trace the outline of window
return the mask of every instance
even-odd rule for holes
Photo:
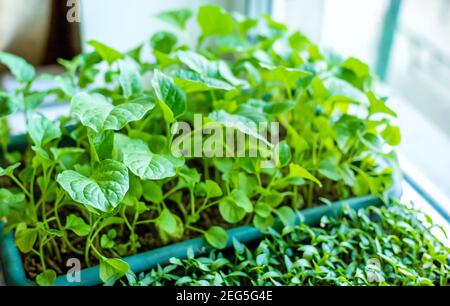
[[[417,186],[425,186],[431,198],[439,199],[440,204],[450,210],[450,119],[450,56],[450,0],[427,1],[415,0],[369,0],[365,1],[351,0],[334,1],[330,0],[308,1],[281,0],[273,1],[275,18],[287,23],[290,27],[302,29],[307,34],[326,47],[331,47],[337,52],[347,56],[355,56],[366,61],[382,78],[381,88],[390,98],[389,103],[399,114],[398,122],[402,130],[402,142],[399,151],[402,166],[407,178]]]

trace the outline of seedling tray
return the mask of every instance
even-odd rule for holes
[[[122,259],[127,262],[134,273],[139,273],[147,271],[158,266],[163,266],[168,264],[170,259],[174,257],[182,259],[187,258],[189,249],[192,249],[195,256],[206,254],[211,250],[211,247],[203,237],[197,238],[173,244],[148,251]],[[27,278],[22,261],[21,255],[15,244],[13,232],[3,233],[3,223],[0,222],[0,253],[4,276],[7,284],[14,286],[33,286],[37,284]],[[348,205],[351,209],[355,210],[364,209],[371,206],[381,206],[384,202],[378,197],[369,195],[369,196],[358,197],[334,202],[329,205],[325,205],[299,211],[299,213],[295,221],[298,225],[301,222],[308,225],[313,226],[318,224],[323,216],[336,216],[340,214],[344,205]],[[62,275],[57,278],[54,284],[56,286],[93,286],[102,284],[99,274],[99,265],[80,270],[80,282],[69,282],[66,275]],[[254,242],[260,240],[264,237],[264,233],[252,226],[242,226],[227,230],[228,236],[227,248],[232,246],[233,239],[236,239],[242,243]],[[389,198],[399,198],[401,194],[400,174],[394,174],[394,187],[389,193]],[[24,136],[20,136],[12,140],[12,147],[16,150],[23,150]],[[275,224],[276,229],[282,228],[281,220],[277,220]]]
[[[147,271],[159,265],[163,266],[169,263],[170,258],[174,257],[182,259],[187,258],[188,249],[192,249],[193,253],[197,256],[204,254],[212,250],[204,238],[196,238],[194,239],[170,245],[124,258],[129,265],[133,272],[138,273]],[[36,284],[27,278],[23,265],[20,253],[15,244],[13,233],[3,234],[3,225],[0,225],[1,234],[0,239],[1,260],[2,260],[4,274],[7,284],[15,286],[32,286]],[[318,224],[323,216],[336,216],[340,214],[344,205],[348,205],[353,210],[363,209],[372,206],[381,206],[383,202],[378,197],[372,196],[365,196],[332,203],[332,205],[326,205],[302,210],[296,220],[297,224],[301,222],[312,226]],[[65,275],[59,276],[54,283],[55,286],[93,286],[102,284],[99,274],[99,266],[94,266],[80,271],[80,282],[69,282]],[[231,247],[234,238],[244,244],[262,239],[265,235],[253,226],[241,226],[227,231],[229,239],[226,247]],[[282,228],[282,223],[278,220],[275,227]]]

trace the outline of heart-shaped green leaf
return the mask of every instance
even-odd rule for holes
[[[295,223],[296,215],[292,208],[287,206],[283,206],[275,210],[277,215],[278,215],[285,226],[293,226]]]
[[[116,148],[119,153],[119,157],[128,168],[132,172],[143,180],[160,180],[166,178],[175,176],[176,170],[174,163],[170,159],[163,155],[153,154],[146,143],[139,139],[132,139],[122,134],[116,134]]]
[[[275,223],[275,218],[271,215],[266,216],[268,217],[262,217],[259,215],[255,215],[253,221],[254,226],[259,230],[264,233],[268,231],[268,229],[272,227]]]
[[[90,144],[92,147],[92,153],[96,154],[99,160],[107,159],[111,159],[114,146],[114,138],[115,134],[114,131],[110,130],[103,131],[98,133],[90,129],[88,132],[88,137]]]
[[[257,215],[263,218],[266,218],[270,216],[272,212],[272,207],[269,205],[263,202],[258,202],[255,207],[255,211]]]
[[[396,126],[389,125],[382,131],[381,135],[386,142],[390,145],[392,146],[396,146],[400,144],[401,142],[401,135],[400,128]]]
[[[91,128],[96,132],[100,132],[106,130],[121,130],[128,123],[142,119],[147,113],[155,107],[155,105],[149,97],[142,97],[123,104],[115,106],[104,96],[100,94],[79,93],[72,99],[71,106],[71,113],[80,120],[82,124]]]
[[[350,83],[340,79],[334,77],[327,79],[324,83],[327,89],[331,99],[337,101],[341,101],[353,103],[361,103],[365,105],[369,105],[370,103],[368,97],[361,91]]]
[[[387,106],[385,101],[382,99],[378,99],[373,92],[369,92],[367,95],[368,98],[370,103],[369,112],[372,116],[372,114],[381,113],[389,115],[397,118],[397,114],[391,109]]]
[[[104,160],[95,168],[92,177],[87,177],[77,172],[71,170],[65,171],[57,176],[57,181],[62,187],[71,197],[76,202],[86,205],[104,212],[110,212],[116,208],[122,201],[129,188],[129,180],[128,171],[125,165],[117,161],[111,160]]]
[[[38,113],[35,117],[28,121],[27,129],[32,139],[36,146],[42,147],[53,140],[60,138],[62,135],[58,121],[51,121],[44,116]]]

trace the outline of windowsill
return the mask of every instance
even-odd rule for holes
[[[450,137],[439,128],[406,100],[386,86],[383,85],[379,87],[383,95],[390,97],[387,104],[396,111],[398,115],[398,124],[402,133],[402,142],[397,150],[399,157],[400,166],[410,180],[412,180],[442,207],[450,216]]]
[[[432,219],[434,223],[442,228],[445,232],[450,234],[450,224],[416,189],[407,182],[404,182],[402,186],[403,190],[402,203],[407,204],[411,204],[415,208],[421,211]],[[446,236],[440,228],[434,227],[431,231],[433,235],[439,239],[442,243],[448,246],[450,245],[450,237]]]

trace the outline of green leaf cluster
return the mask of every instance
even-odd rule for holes
[[[89,41],[90,50],[70,60],[59,59],[66,72],[59,75],[36,75],[34,68],[16,56],[0,51],[0,63],[8,68],[20,85],[10,92],[0,91],[0,216],[6,220],[6,230],[14,231],[18,248],[35,259],[36,266],[27,268],[40,284],[50,284],[64,269],[64,258],[73,255],[83,259],[84,268],[100,263],[101,278],[106,282],[113,282],[128,273],[128,266],[120,258],[187,238],[202,236],[214,247],[222,249],[229,243],[225,229],[241,224],[250,224],[267,233],[278,217],[285,225],[292,225],[296,210],[322,205],[320,199],[334,200],[370,194],[386,197],[398,168],[394,148],[401,141],[400,131],[394,121],[396,114],[374,90],[375,79],[367,65],[354,58],[342,58],[320,48],[299,32],[291,33],[286,26],[266,16],[260,20],[229,13],[219,6],[204,6],[199,9],[196,20],[202,32],[194,48],[182,44],[180,37],[194,14],[185,9],[162,13],[156,17],[172,26],[174,30],[156,33],[146,42],[125,53],[97,41]],[[257,157],[225,156],[181,156],[174,154],[172,129],[182,120],[193,127],[195,115],[200,115],[203,122],[220,130],[226,128],[245,135],[266,148],[257,150]],[[22,112],[27,123],[28,145],[21,153],[11,148],[7,117],[16,112]],[[70,117],[50,119],[39,113],[40,105],[48,100],[70,102]],[[255,129],[253,124],[279,122],[281,138],[277,141]],[[40,80],[48,80],[54,86],[45,91],[34,91],[33,83]],[[208,149],[208,139],[203,139],[201,146]],[[244,150],[254,149],[249,140]]]

